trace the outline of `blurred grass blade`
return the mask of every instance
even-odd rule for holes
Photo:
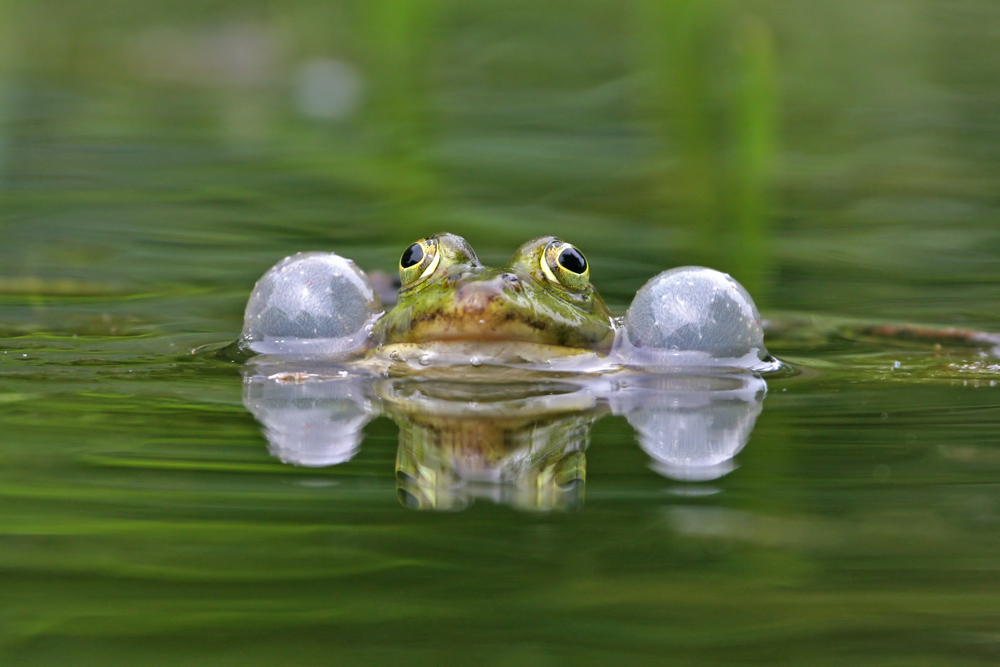
[[[767,227],[776,149],[776,84],[772,34],[768,26],[759,19],[749,18],[741,25],[739,63],[740,76],[735,137],[737,151],[733,174],[735,200],[733,208],[736,224],[736,248],[732,255],[732,272],[760,302],[765,301],[765,280],[768,261],[768,240]]]

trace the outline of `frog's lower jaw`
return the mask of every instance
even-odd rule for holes
[[[584,373],[603,372],[619,368],[607,356],[592,350],[529,342],[466,340],[448,340],[417,343],[400,343],[386,344],[375,348],[369,356],[360,363],[377,372],[387,372],[392,375],[413,375],[444,374],[453,377],[467,377],[474,368],[476,377],[486,378],[513,369],[520,373],[535,371],[543,373],[562,372]]]

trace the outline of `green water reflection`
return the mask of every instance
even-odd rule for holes
[[[995,664],[999,655],[1000,361],[988,347],[872,334],[871,323],[909,321],[998,332],[1000,131],[1000,5],[986,0],[627,2],[310,2],[0,2],[0,573],[0,662],[4,665],[545,664]],[[802,372],[772,379],[749,440],[725,475],[699,482],[664,476],[622,412],[589,423],[584,505],[575,512],[522,512],[487,493],[470,494],[462,512],[412,512],[397,501],[400,426],[387,416],[373,416],[350,459],[326,468],[287,464],[276,457],[245,401],[240,365],[189,350],[235,338],[253,281],[286,253],[333,249],[369,269],[391,270],[406,243],[443,228],[469,238],[486,263],[497,263],[528,237],[558,234],[585,250],[597,288],[619,314],[643,282],[665,268],[697,261],[731,273],[749,285],[770,322],[768,348]],[[563,470],[579,477],[583,462],[573,457]]]

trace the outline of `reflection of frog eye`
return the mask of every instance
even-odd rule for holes
[[[438,251],[438,240],[432,239],[422,239],[409,246],[403,253],[400,259],[399,266],[400,277],[403,287],[408,287],[417,284],[432,274],[437,267],[440,259]]]
[[[548,244],[545,249],[540,263],[544,275],[552,282],[572,290],[581,291],[585,290],[589,283],[589,269],[587,261],[582,253],[573,245],[557,240]]]

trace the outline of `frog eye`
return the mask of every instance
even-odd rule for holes
[[[543,273],[548,280],[571,290],[582,291],[586,289],[589,284],[589,269],[587,261],[583,254],[574,245],[557,240],[547,244],[540,262]]]
[[[399,264],[399,270],[401,282],[404,288],[417,284],[432,274],[438,266],[440,259],[440,255],[438,251],[438,240],[432,239],[422,239],[410,245],[402,254]]]

